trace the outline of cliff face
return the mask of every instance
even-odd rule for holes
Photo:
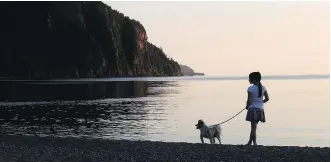
[[[1,23],[0,28],[0,77],[39,78],[85,77],[126,76],[177,76],[181,75],[179,64],[175,61],[167,57],[163,51],[152,44],[148,42],[147,33],[144,28],[139,22],[126,17],[122,14],[101,2],[0,2],[0,18]]]

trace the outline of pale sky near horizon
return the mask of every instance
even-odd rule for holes
[[[215,2],[185,2],[147,1],[143,2],[133,1],[104,1],[104,2],[125,15],[141,22],[147,31],[148,41],[162,48],[167,55],[182,64],[190,66],[197,72],[203,72],[207,75],[247,75],[252,71],[260,71],[262,75],[285,74],[329,74],[330,54],[329,30],[330,26],[330,11],[329,2],[300,1],[284,2],[286,1],[262,2],[240,2],[236,1],[230,2],[223,1]]]

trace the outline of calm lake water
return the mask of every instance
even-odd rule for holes
[[[225,77],[183,77],[179,78],[120,79],[59,80],[45,83],[22,81],[17,83],[1,82],[1,89],[5,92],[0,97],[0,115],[1,133],[10,134],[22,134],[46,136],[67,136],[116,139],[164,141],[169,142],[179,142],[200,143],[199,132],[194,126],[200,118],[208,124],[214,124],[226,120],[244,108],[247,96],[248,80],[244,77],[231,78]],[[307,146],[330,147],[330,125],[329,76],[317,78],[305,77],[294,78],[290,77],[270,77],[262,81],[269,93],[270,101],[265,105],[266,123],[258,124],[258,144],[264,145],[297,146]],[[250,123],[245,121],[246,110],[230,121],[222,125],[223,133],[222,140],[223,144],[245,144],[249,137]]]

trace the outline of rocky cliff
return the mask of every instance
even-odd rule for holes
[[[147,33],[142,24],[135,20],[129,18],[101,2],[43,2],[0,2],[0,18],[1,23],[0,28],[0,77],[33,78],[52,78],[75,77],[96,77],[119,76],[177,76],[181,75],[179,64],[175,61],[168,58],[162,50],[149,42],[148,41]]]

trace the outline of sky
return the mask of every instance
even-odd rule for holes
[[[203,72],[207,75],[225,75],[230,76],[247,75],[253,71],[259,71],[264,75],[311,74],[329,74],[330,54],[330,28],[330,9],[329,2],[300,1],[284,2],[286,1],[262,2],[235,1],[193,2],[147,1],[143,2],[133,1],[103,1],[108,5],[133,19],[140,21],[143,25],[147,32],[148,41],[162,48],[168,57],[172,58],[181,64],[188,65],[197,72]]]

